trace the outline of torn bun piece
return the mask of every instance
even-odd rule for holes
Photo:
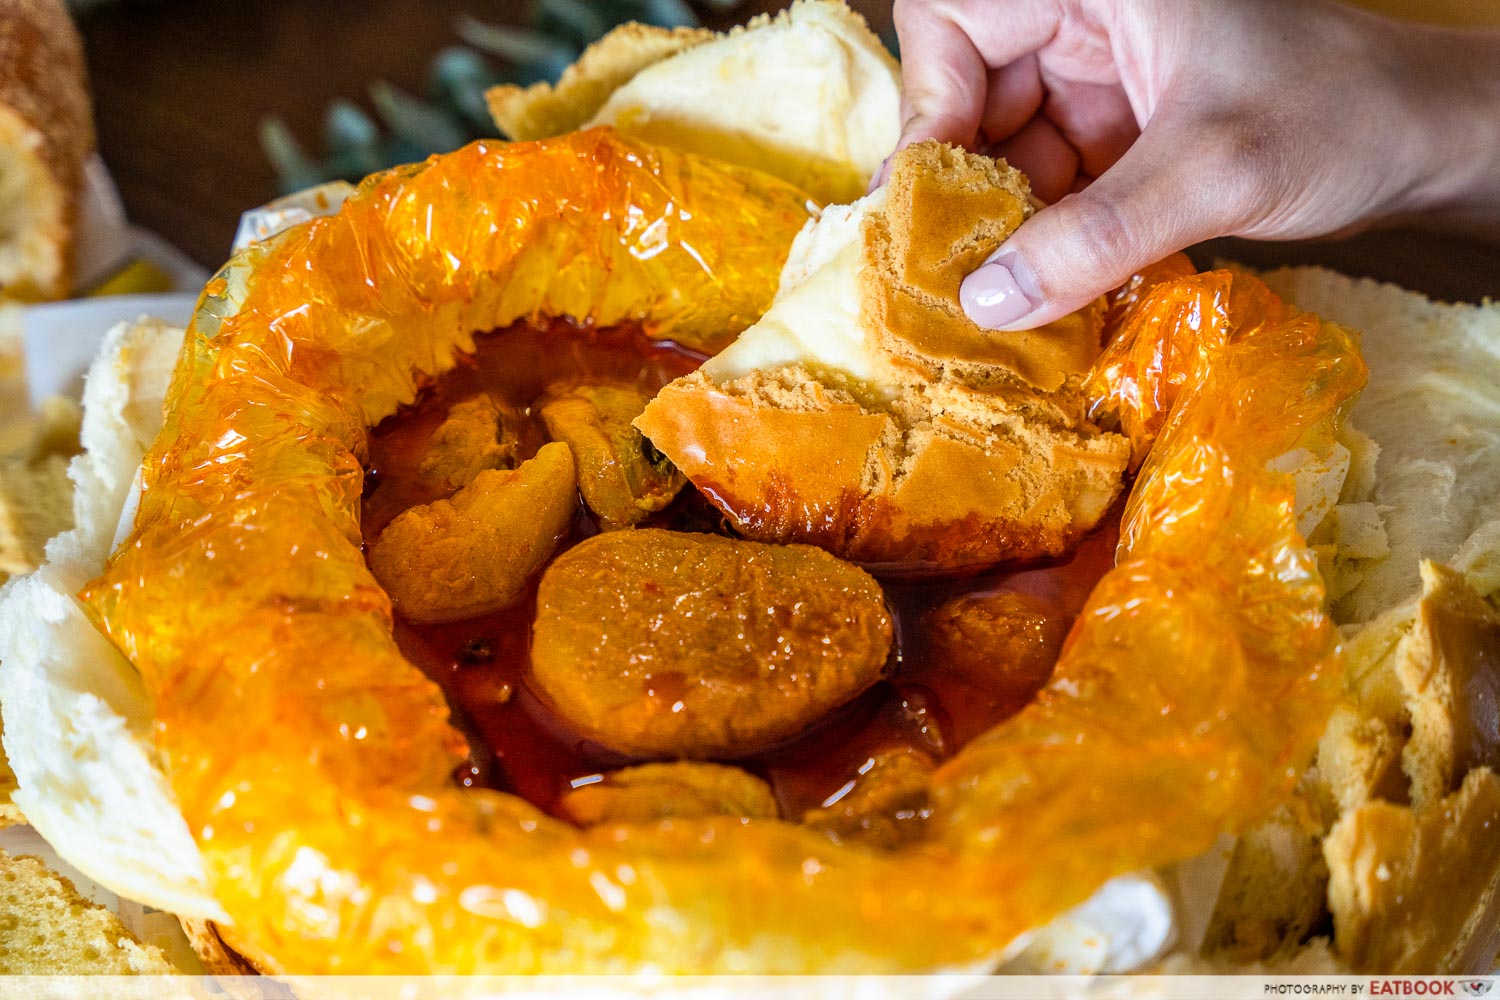
[[[664,29],[629,23],[604,36],[564,72],[557,85],[497,86],[486,93],[491,115],[512,139],[540,139],[585,126],[611,125],[625,135],[757,169],[797,185],[821,202],[848,202],[860,196],[899,136],[901,76],[899,66],[862,17],[840,0],[801,0],[775,16],[762,15],[722,35],[699,29]]]
[[[891,570],[949,571],[1062,554],[1099,521],[1119,493],[1129,453],[1124,437],[1102,432],[1087,420],[1081,378],[1098,353],[1104,312],[1098,303],[1039,332],[984,332],[967,319],[956,302],[959,283],[1025,216],[1029,197],[1023,176],[995,161],[927,141],[898,153],[888,187],[851,206],[831,209],[799,235],[785,269],[777,298],[763,318],[699,371],[666,386],[636,424],[731,520],[742,535],[759,541],[813,543],[845,558]]]

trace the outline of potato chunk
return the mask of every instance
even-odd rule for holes
[[[390,522],[369,551],[369,566],[402,615],[412,622],[444,622],[495,612],[511,605],[522,596],[528,578],[546,561],[568,530],[577,508],[574,463],[566,444],[550,444],[514,471],[485,470],[450,499],[408,509]]]
[[[553,388],[538,406],[550,436],[571,446],[578,465],[579,486],[588,507],[597,515],[605,531],[633,526],[671,502],[686,481],[671,463],[653,449],[632,423],[650,400],[635,387],[618,384],[583,384]]]
[[[804,824],[821,829],[840,842],[853,842],[894,849],[923,836],[926,822],[930,815],[929,786],[934,763],[926,754],[909,747],[897,747],[876,754],[865,761],[842,791],[823,807],[809,811],[801,817]]]
[[[700,762],[673,762],[637,766],[607,773],[598,781],[575,788],[563,796],[558,808],[566,817],[585,827],[605,823],[645,823],[666,818],[684,818],[721,815],[748,818],[777,818],[779,809],[769,786],[762,780],[736,767]]]
[[[604,746],[635,756],[731,759],[764,749],[798,733],[882,678],[892,638],[892,623],[877,582],[863,571],[811,546],[774,546],[713,536],[643,529],[599,535],[566,552],[549,567],[540,584],[532,654],[534,682],[560,715]]]
[[[935,654],[940,661],[964,675],[967,681],[982,688],[1040,685],[1051,674],[1067,632],[1068,621],[1051,610],[1042,602],[1023,593],[1004,591],[996,593],[967,593],[935,607],[923,617]]]
[[[518,411],[501,403],[487,393],[454,405],[428,441],[428,451],[419,465],[419,476],[447,490],[457,490],[469,483],[481,472],[488,469],[510,469],[515,467],[519,443],[517,429],[522,419]]]

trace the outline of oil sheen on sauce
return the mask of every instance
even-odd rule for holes
[[[769,781],[785,816],[792,819],[836,796],[874,754],[904,745],[942,759],[1028,703],[1046,679],[1033,673],[976,683],[944,662],[933,648],[923,613],[962,594],[1023,592],[1066,628],[1111,563],[1116,539],[1111,528],[1098,530],[1065,559],[1010,567],[965,579],[920,582],[881,580],[895,619],[897,641],[888,678],[787,745],[735,763]],[[704,358],[629,329],[587,330],[558,320],[546,325],[520,324],[476,339],[476,351],[426,389],[417,401],[371,431],[362,526],[367,546],[397,513],[442,498],[416,474],[429,438],[453,405],[484,391],[527,413],[518,456],[528,458],[548,441],[541,420],[529,409],[551,384],[581,380],[610,381],[639,386],[648,394],[696,368]],[[533,580],[525,600],[497,614],[440,625],[416,625],[397,619],[394,634],[403,653],[444,689],[458,725],[469,735],[471,758],[455,777],[460,784],[488,786],[517,794],[548,811],[575,781],[633,762],[574,733],[527,689],[528,659],[537,580]],[[721,515],[691,485],[649,524],[676,530],[730,533]],[[598,532],[581,502],[573,529],[559,551]]]

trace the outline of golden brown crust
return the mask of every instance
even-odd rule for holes
[[[1324,841],[1323,850],[1330,869],[1329,902],[1334,918],[1336,945],[1341,958],[1356,970],[1388,974],[1458,974],[1488,971],[1494,960],[1500,857],[1500,778],[1486,768],[1470,772],[1459,791],[1421,811],[1387,802],[1372,802],[1340,818]]]
[[[585,49],[578,61],[566,69],[555,85],[543,82],[524,88],[509,84],[496,86],[485,93],[491,114],[506,136],[517,142],[550,137],[578,129],[594,117],[612,93],[645,68],[716,37],[711,30],[695,28],[666,29],[632,22],[619,26]]]
[[[1030,215],[1029,186],[1024,176],[1004,163],[931,142],[914,145],[894,160],[885,205],[865,222],[866,299],[871,328],[880,331],[883,347],[911,362],[925,377],[938,377],[946,366],[998,366],[1045,393],[1059,390],[1070,375],[1087,369],[1098,354],[1102,303],[1039,330],[1018,332],[982,331],[958,305],[959,284]]]
[[[0,112],[15,116],[36,139],[36,151],[60,198],[60,219],[55,231],[47,234],[57,247],[60,267],[54,279],[35,288],[0,288],[0,293],[56,297],[66,294],[71,286],[72,253],[84,162],[94,147],[94,136],[81,42],[62,0],[0,0]]]
[[[757,540],[817,544],[844,557],[893,570],[924,570],[982,566],[1002,560],[1059,555],[1096,522],[1118,493],[1125,454],[1123,439],[1030,421],[1002,395],[985,395],[982,401],[992,426],[920,406],[882,411],[867,408],[849,395],[819,385],[806,373],[792,368],[776,376],[800,384],[802,407],[790,410],[784,386],[759,373],[719,386],[697,373],[666,386],[636,424],[694,483],[732,518],[738,531]]]
[[[1410,706],[1411,734],[1403,752],[1403,767],[1411,781],[1410,799],[1418,809],[1434,803],[1458,787],[1469,770],[1483,766],[1500,769],[1500,616],[1459,573],[1428,561],[1421,568],[1424,586],[1412,630],[1402,645],[1395,668]]]

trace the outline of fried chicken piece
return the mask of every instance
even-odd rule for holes
[[[641,765],[607,773],[600,780],[573,789],[562,797],[558,809],[568,818],[584,827],[605,823],[648,823],[659,819],[722,816],[777,819],[778,808],[770,787],[762,780],[738,768],[718,764],[684,761]]]
[[[577,461],[579,486],[586,504],[598,517],[605,531],[631,527],[669,504],[685,483],[685,479],[661,453],[655,451],[632,425],[650,399],[631,385],[585,383],[553,388],[540,404],[540,413],[551,438],[568,443]]]
[[[865,761],[851,779],[846,792],[832,803],[805,813],[802,818],[803,824],[821,829],[840,842],[855,842],[892,850],[923,836],[925,824],[931,812],[928,790],[934,763],[929,756],[911,747],[898,747],[878,753]]]
[[[949,600],[925,613],[923,620],[935,658],[981,688],[1007,688],[1019,684],[1033,687],[1045,681],[1055,665],[1067,632],[1067,621],[1049,610],[1042,602],[1022,593],[1006,591],[997,593],[968,593]]]
[[[515,467],[519,442],[516,428],[522,418],[518,411],[501,403],[488,394],[481,395],[455,404],[429,440],[428,451],[419,465],[419,475],[447,490],[457,490],[468,484],[481,472],[488,469],[511,469]]]
[[[811,546],[775,546],[712,536],[645,529],[599,535],[566,552],[549,567],[540,583],[531,665],[536,685],[565,719],[605,746],[629,754],[654,757],[733,758],[759,751],[797,734],[882,678],[892,639],[892,623],[878,583],[863,571]]]
[[[485,470],[450,499],[411,508],[392,520],[369,551],[369,567],[403,616],[412,622],[439,622],[457,620],[500,610],[518,601],[530,576],[546,561],[568,530],[577,506],[574,462],[566,445],[548,444],[516,470]]]

